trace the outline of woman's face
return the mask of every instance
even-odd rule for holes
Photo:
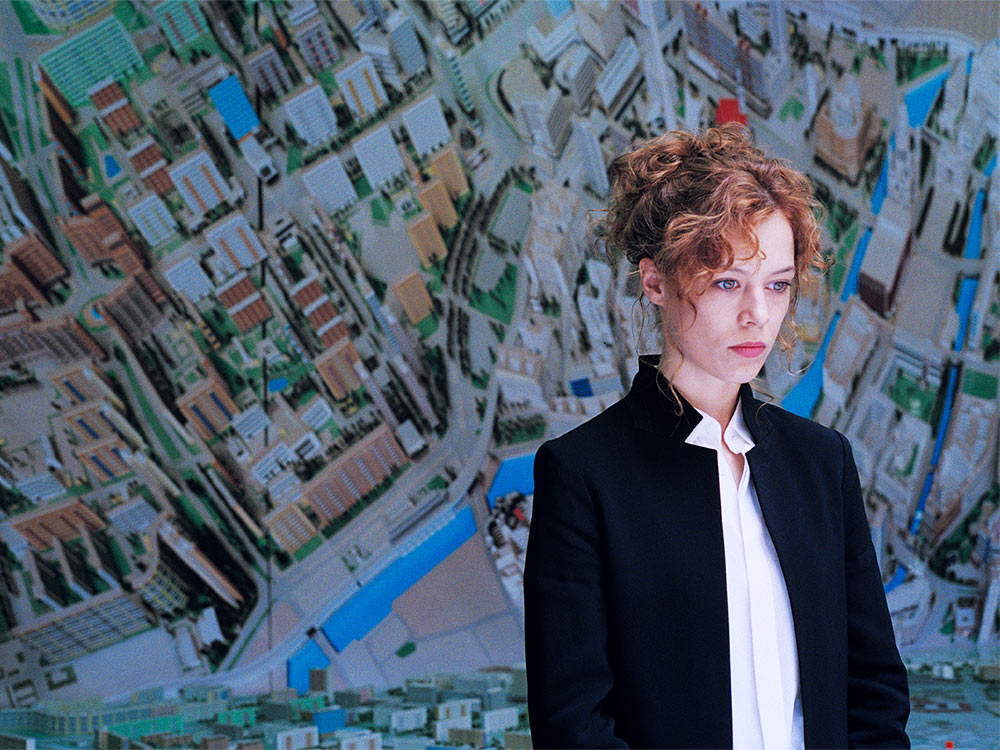
[[[743,241],[734,242],[735,262],[731,268],[716,273],[704,288],[693,292],[688,299],[678,299],[675,293],[664,294],[661,306],[664,310],[667,373],[682,393],[709,397],[732,394],[742,384],[756,377],[773,346],[788,310],[794,278],[794,238],[790,224],[782,213],[776,212],[756,225],[755,232],[761,254],[753,256],[751,248]]]

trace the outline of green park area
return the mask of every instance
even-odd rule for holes
[[[426,339],[436,331],[439,326],[439,322],[437,316],[432,312],[416,324],[415,326],[422,338]]]
[[[834,257],[834,265],[829,269],[828,278],[831,289],[836,292],[840,291],[844,277],[847,271],[852,251],[854,249],[860,224],[855,224],[844,240],[838,248]]]
[[[517,267],[511,263],[507,263],[504,271],[494,288],[488,291],[484,291],[477,286],[473,285],[469,296],[472,307],[504,323],[509,324],[512,318],[517,281]]]
[[[962,384],[962,392],[968,395],[990,401],[995,400],[998,393],[998,377],[989,374],[967,369],[964,374]]]
[[[37,16],[31,7],[30,3],[26,0],[10,0],[11,4],[21,26],[22,30],[25,35],[46,35],[58,33],[45,25]]]
[[[131,367],[126,365],[123,369],[125,370],[134,395],[144,419],[156,435],[170,459],[175,461],[181,458],[181,454],[166,431],[147,399]]]
[[[791,96],[783,105],[779,113],[779,118],[783,123],[789,116],[797,121],[800,120],[804,112],[805,106],[797,97]]]
[[[896,377],[889,385],[887,394],[890,398],[903,412],[910,414],[932,426],[937,396],[936,389],[922,388],[916,380],[899,370]]]
[[[300,561],[304,559],[321,545],[323,541],[323,535],[316,535],[311,539],[295,551],[293,555],[296,561]]]

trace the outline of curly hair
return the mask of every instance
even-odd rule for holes
[[[622,255],[636,266],[642,258],[650,258],[675,289],[679,299],[689,299],[692,292],[705,286],[713,275],[732,266],[736,259],[732,241],[742,241],[756,253],[762,253],[753,228],[776,211],[783,213],[793,231],[795,272],[787,322],[791,337],[779,336],[779,347],[789,353],[797,332],[793,317],[800,291],[811,286],[829,265],[821,251],[820,228],[822,209],[806,176],[787,161],[767,156],[753,145],[746,127],[731,123],[696,134],[675,130],[640,144],[615,158],[610,167],[611,195],[605,217],[597,223],[598,236],[604,239],[612,262]]]

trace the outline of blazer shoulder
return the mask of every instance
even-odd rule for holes
[[[633,421],[624,398],[596,415],[559,436],[546,441],[540,447],[558,454],[568,453],[576,457],[579,464],[584,464],[587,456],[595,452],[604,452],[608,445],[614,445],[608,441],[621,441],[633,428]]]
[[[773,427],[775,432],[786,440],[801,441],[805,444],[814,444],[821,448],[841,450],[842,441],[846,442],[846,438],[836,430],[790,412],[773,403],[765,403],[760,406],[761,412],[765,414]]]

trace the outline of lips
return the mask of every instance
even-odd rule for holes
[[[730,350],[746,358],[754,358],[763,354],[766,349],[766,345],[762,342],[745,342],[738,345],[729,347]]]

